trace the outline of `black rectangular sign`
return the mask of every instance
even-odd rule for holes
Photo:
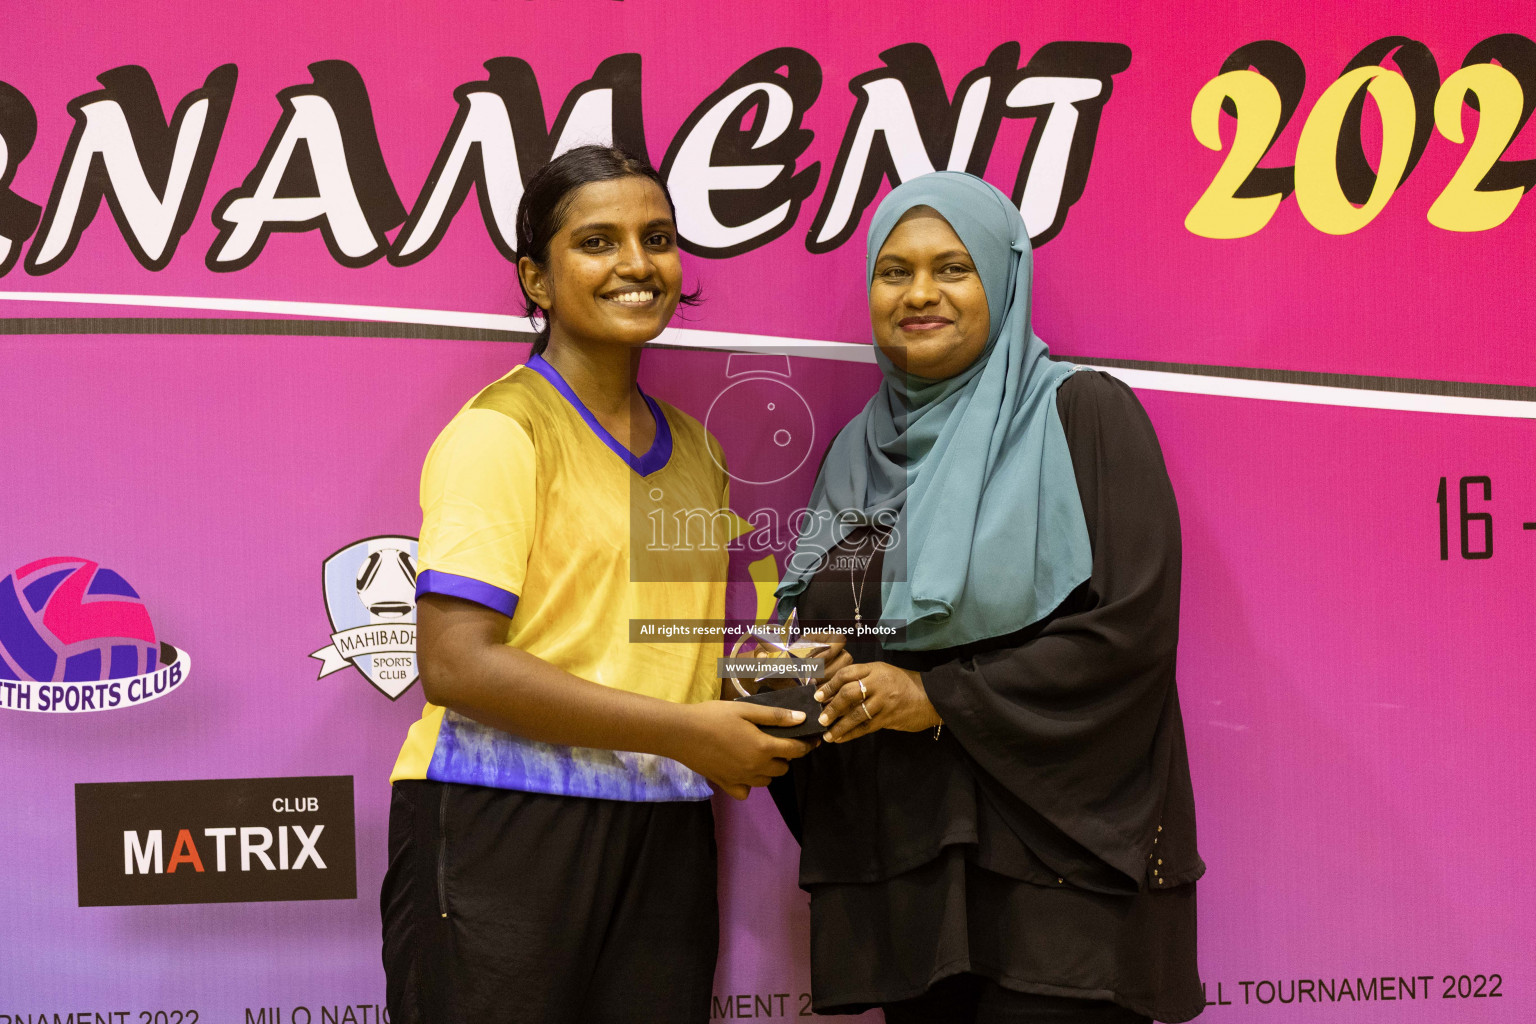
[[[355,831],[352,776],[77,784],[75,788],[78,892],[80,907],[295,900],[352,899],[356,897]]]

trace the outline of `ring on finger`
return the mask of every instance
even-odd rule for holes
[[[872,721],[873,717],[865,702],[861,700],[860,704],[861,708],[866,716],[866,721]]]
[[[864,681],[861,679],[857,680],[861,693],[861,703],[866,700],[868,696]]]

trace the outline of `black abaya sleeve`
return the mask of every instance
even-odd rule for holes
[[[1048,859],[1098,862],[1114,889],[1168,888],[1198,877],[1204,871],[1194,847],[1194,813],[1175,679],[1179,616],[1181,544],[1176,502],[1153,427],[1130,388],[1106,374],[1083,370],[1061,384],[1056,400],[1068,442],[1093,550],[1092,576],[1050,618],[1025,632],[1022,644],[956,656],[923,668],[928,695],[962,748],[983,790],[1013,832]]]

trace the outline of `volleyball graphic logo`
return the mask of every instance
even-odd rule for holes
[[[139,594],[121,574],[84,557],[52,557],[28,563],[0,580],[0,708],[40,711],[96,711],[134,705],[164,695],[183,681],[188,663],[183,652],[158,640],[149,611]]]

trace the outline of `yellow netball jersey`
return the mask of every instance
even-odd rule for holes
[[[699,702],[718,695],[714,644],[632,641],[630,620],[665,619],[718,620],[723,617],[730,523],[728,481],[719,445],[695,419],[645,396],[656,422],[655,441],[642,456],[629,452],[606,431],[549,363],[537,355],[473,398],[450,422],[428,452],[421,483],[422,522],[417,595],[438,594],[471,600],[510,617],[507,642],[588,681],[676,702]],[[707,799],[711,791],[705,779],[679,763],[656,755],[551,745],[508,734],[429,703],[408,734],[390,780],[423,778],[545,793],[638,801]],[[680,531],[670,527],[683,522],[699,528]]]

